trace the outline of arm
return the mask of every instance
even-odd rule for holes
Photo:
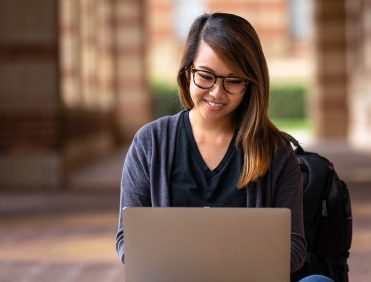
[[[273,205],[277,207],[285,207],[291,209],[291,273],[301,268],[305,260],[306,252],[306,245],[304,232],[303,213],[303,192],[300,169],[297,160],[291,147],[286,146],[283,150],[282,158],[276,161],[281,164],[278,170],[278,174],[275,178],[275,185],[273,197]]]
[[[151,139],[142,132],[144,131],[139,131],[135,137],[128,151],[124,162],[120,188],[120,204],[118,230],[116,236],[116,249],[123,264],[124,262],[124,231],[123,233],[124,228],[122,218],[122,210],[124,207],[141,206],[151,206],[150,190],[149,171],[151,162],[150,157],[151,148],[149,147],[150,143],[144,142]]]

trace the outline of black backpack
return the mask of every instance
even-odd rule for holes
[[[351,204],[347,185],[340,179],[335,171],[332,163],[327,159],[316,153],[304,151],[297,141],[293,137],[287,136],[295,148],[295,153],[300,166],[302,176],[304,193],[303,198],[304,225],[307,244],[307,257],[302,269],[292,274],[291,281],[297,281],[306,276],[314,274],[321,274],[330,277],[336,282],[347,282],[349,269],[347,263],[352,237],[352,219]]]

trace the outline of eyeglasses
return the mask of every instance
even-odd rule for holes
[[[227,77],[215,75],[214,73],[208,71],[191,68],[191,71],[193,75],[193,81],[195,85],[202,89],[211,89],[216,83],[218,78],[222,78],[222,84],[223,88],[227,93],[232,94],[242,94],[246,87],[249,81],[240,77],[236,76],[229,76]]]

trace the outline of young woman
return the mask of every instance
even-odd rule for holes
[[[178,73],[179,97],[185,110],[173,116],[164,117],[142,127],[135,136],[125,159],[121,184],[121,196],[120,211],[123,207],[138,206],[164,207],[168,206],[251,207],[285,207],[291,209],[292,218],[291,249],[291,272],[300,269],[305,259],[306,247],[303,226],[301,177],[298,164],[289,143],[281,132],[270,121],[267,114],[269,95],[269,79],[266,61],[257,35],[253,27],[244,19],[236,15],[220,13],[202,15],[194,21],[189,33]],[[122,217],[120,212],[119,227],[116,239],[118,252],[123,263],[124,258]]]

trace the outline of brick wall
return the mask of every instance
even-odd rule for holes
[[[208,3],[209,10],[212,12],[216,12],[220,11],[237,14],[247,19],[255,28],[261,40],[266,55],[271,56],[281,56],[286,55],[290,49],[289,25],[288,0],[232,0],[228,1],[220,0],[209,0]]]

